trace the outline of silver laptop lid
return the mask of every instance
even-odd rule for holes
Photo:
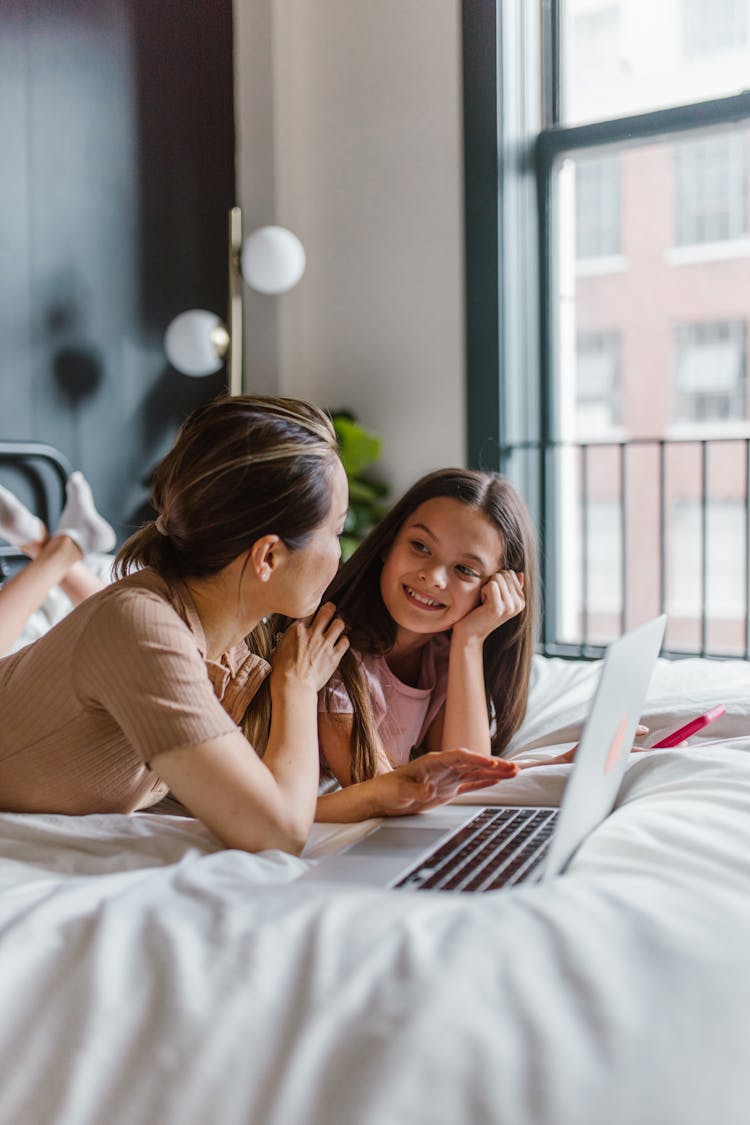
[[[562,801],[555,832],[544,865],[542,880],[550,879],[561,872],[584,839],[611,812],[626,767],[653,670],[661,647],[667,615],[661,615],[610,644],[606,652],[598,685]]]

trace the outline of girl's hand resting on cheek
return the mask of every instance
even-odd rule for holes
[[[273,658],[271,677],[271,686],[293,685],[297,687],[308,687],[317,693],[323,688],[335,671],[344,653],[349,647],[349,640],[344,634],[346,626],[343,620],[335,615],[335,606],[329,602],[321,606],[313,617],[293,622],[279,638]]]
[[[490,758],[463,750],[447,750],[426,754],[387,773],[379,775],[369,783],[378,787],[378,811],[372,815],[410,815],[446,803],[459,794],[484,788],[515,776],[518,771],[518,765],[499,758]]]
[[[506,570],[493,574],[482,587],[480,593],[480,604],[454,625],[454,634],[464,641],[472,639],[484,641],[488,635],[507,621],[519,615],[524,609],[526,604],[523,591],[524,575]]]

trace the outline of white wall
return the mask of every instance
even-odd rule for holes
[[[296,231],[308,253],[308,270],[296,290],[278,299],[246,296],[247,334],[246,387],[298,395],[330,407],[347,406],[384,438],[383,472],[397,493],[429,468],[463,462],[465,454],[460,19],[459,0],[235,0],[239,193],[248,229],[273,220]]]

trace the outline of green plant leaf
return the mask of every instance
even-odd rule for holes
[[[339,441],[341,461],[349,479],[358,477],[363,470],[380,456],[382,442],[380,438],[350,418],[340,415],[333,415],[333,424]]]

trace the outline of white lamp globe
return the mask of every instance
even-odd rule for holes
[[[298,237],[286,228],[272,225],[256,229],[244,242],[241,254],[241,266],[244,279],[253,289],[266,294],[280,294],[294,287],[303,275],[306,264],[305,251]]]
[[[217,315],[207,310],[192,309],[179,314],[167,327],[164,338],[164,347],[168,360],[177,371],[192,377],[202,377],[215,373],[221,369],[228,339],[225,327]]]

